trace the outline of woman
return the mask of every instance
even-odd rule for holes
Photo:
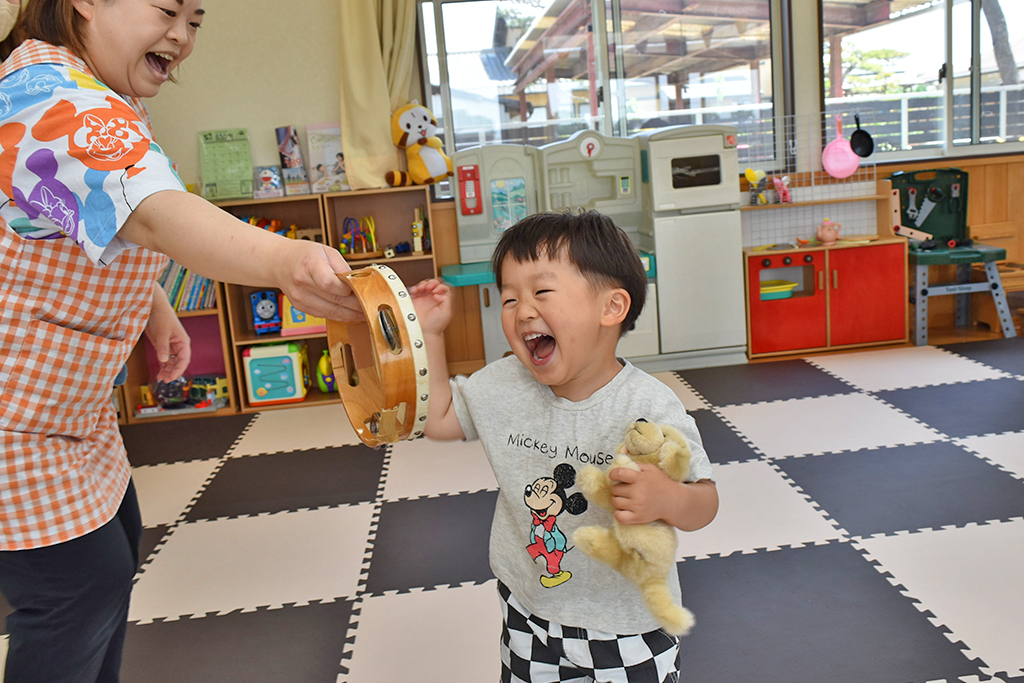
[[[320,317],[349,321],[361,317],[356,299],[335,274],[348,269],[339,253],[312,242],[286,239],[247,225],[187,191],[153,137],[141,98],[153,97],[192,50],[205,13],[199,0],[31,0],[15,27],[15,37],[24,40],[0,67],[0,230],[0,589],[16,611],[7,620],[10,635],[6,683],[33,681],[117,681],[132,579],[137,567],[141,524],[128,464],[109,399],[111,384],[144,330],[158,350],[162,378],[178,377],[188,364],[189,341],[156,279],[170,257],[198,273],[227,282],[282,289],[298,309]]]

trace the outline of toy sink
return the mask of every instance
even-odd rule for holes
[[[767,280],[760,283],[760,296],[761,300],[768,300],[792,298],[792,290],[796,287],[798,283],[785,280]]]

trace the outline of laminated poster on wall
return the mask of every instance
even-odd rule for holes
[[[283,185],[288,196],[309,194],[310,189],[297,129],[293,126],[283,126],[275,129],[276,136],[281,164]]]
[[[316,193],[323,192],[336,192],[350,189],[347,179],[342,148],[340,124],[334,123],[307,125],[307,136],[310,161],[310,172],[312,191]]]
[[[253,186],[252,163],[247,128],[199,132],[203,196],[209,199],[247,198],[252,196]]]

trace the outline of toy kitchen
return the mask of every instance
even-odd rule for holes
[[[747,344],[736,128],[727,126],[699,125],[670,127],[625,138],[613,138],[585,129],[568,139],[539,147],[502,144],[471,148],[455,153],[456,209],[461,263],[441,269],[444,279],[454,286],[478,285],[486,360],[489,364],[510,351],[500,326],[500,299],[488,261],[501,234],[524,217],[542,211],[593,209],[611,217],[630,237],[639,250],[649,277],[647,305],[635,328],[620,341],[617,353],[650,371],[745,363]]]

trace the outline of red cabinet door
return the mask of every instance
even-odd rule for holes
[[[907,326],[906,255],[903,243],[830,250],[828,256],[828,268],[830,327],[830,345],[838,346],[905,339]]]
[[[748,298],[750,309],[750,354],[758,354],[825,347],[827,342],[826,293],[824,288],[825,262],[824,250],[777,254],[769,253],[748,257]],[[791,298],[761,301],[760,284],[762,280],[782,279],[795,280],[794,271],[799,273],[800,285]]]

